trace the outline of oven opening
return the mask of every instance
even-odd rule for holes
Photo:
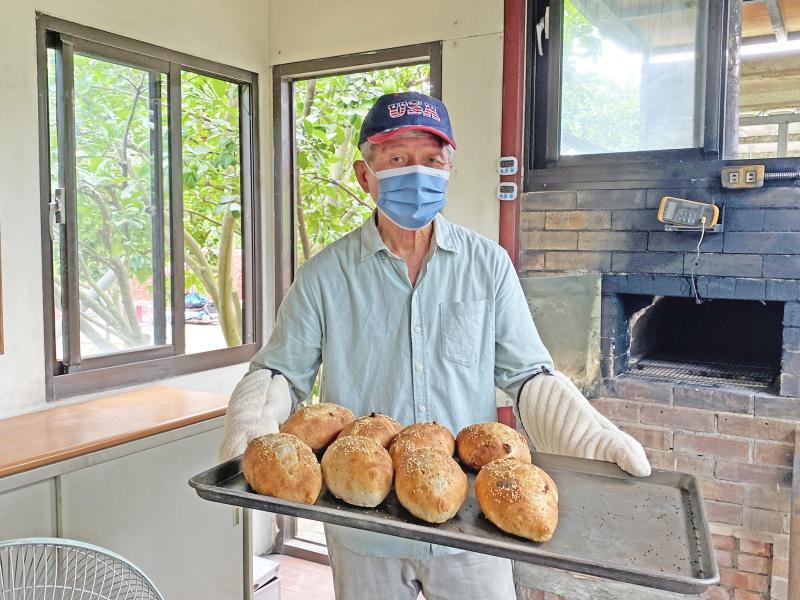
[[[721,384],[765,389],[774,385],[780,373],[783,326],[783,303],[742,300],[707,300],[698,305],[692,298],[670,297],[655,297],[650,304],[630,314],[630,350],[628,376],[640,378],[703,384]],[[639,302],[625,303],[641,306],[642,297],[638,296]]]

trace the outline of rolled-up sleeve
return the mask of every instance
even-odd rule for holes
[[[307,265],[298,270],[296,278],[279,307],[274,328],[265,346],[255,354],[250,364],[250,371],[266,368],[278,371],[285,376],[289,383],[293,399],[293,407],[307,398],[313,387],[321,363],[323,330],[323,315],[317,291],[318,282],[305,271]]]
[[[495,385],[515,399],[520,387],[532,376],[541,371],[542,367],[553,370],[552,360],[536,329],[520,283],[511,261],[503,250],[497,272],[495,299]]]

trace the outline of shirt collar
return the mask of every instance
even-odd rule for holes
[[[389,252],[387,247],[383,241],[377,228],[375,211],[361,227],[361,248],[360,259],[362,262],[373,255],[382,250]],[[434,220],[434,228],[433,235],[436,246],[440,249],[445,251],[457,253],[459,251],[453,241],[452,230],[452,225],[439,213]]]

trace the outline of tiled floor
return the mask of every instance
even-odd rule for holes
[[[297,558],[277,554],[273,554],[268,557],[280,563],[279,578],[281,582],[281,600],[334,600],[334,595],[331,571],[329,566],[319,564]],[[421,593],[417,600],[425,600]]]
[[[280,563],[279,576],[281,583],[281,600],[334,600],[334,593],[330,567],[301,559],[283,555],[273,554],[268,557]]]

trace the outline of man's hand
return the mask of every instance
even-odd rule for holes
[[[650,476],[651,468],[641,444],[629,435],[623,432],[593,407],[574,384],[563,373],[539,374],[524,385],[520,393],[519,412],[522,422],[536,450],[548,453],[613,462],[629,473],[636,476]]]
[[[262,435],[278,432],[279,424],[287,419],[291,409],[291,398],[287,380],[279,373],[274,375],[270,369],[259,369],[246,375],[235,388],[228,405],[226,416],[224,437],[219,452],[219,458],[223,462],[242,454],[251,440]]]

